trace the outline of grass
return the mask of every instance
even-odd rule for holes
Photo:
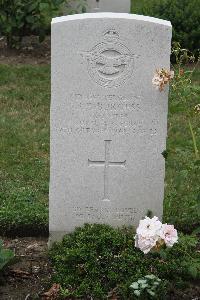
[[[0,65],[0,72],[0,195],[0,233],[39,234],[48,232],[48,193],[49,171],[49,118],[50,96],[50,66],[16,66]],[[189,129],[186,114],[187,107],[194,107],[199,101],[195,95],[184,104],[178,99],[170,102],[168,141],[167,145],[168,155],[166,163],[166,188],[164,208],[164,217],[166,221],[173,223],[180,229],[187,231],[193,230],[199,223],[200,182],[198,162],[195,160],[191,135]],[[199,115],[192,114],[191,122],[196,134],[198,144],[200,148],[200,141]],[[193,78],[194,83],[191,89],[200,95],[198,84],[200,80],[200,71],[198,70]],[[183,92],[188,93],[189,87]]]
[[[142,8],[149,4],[149,2],[152,0],[132,0],[131,3],[131,12],[136,14],[140,12]]]
[[[199,83],[200,69],[197,69],[192,79],[193,85],[184,89],[181,93],[188,101],[183,101],[178,97],[170,96],[168,123],[168,138],[167,142],[168,158],[166,161],[166,177],[165,204],[164,213],[166,221],[174,223],[180,229],[186,231],[190,231],[200,224],[200,219],[200,161],[195,158],[194,146],[189,126],[189,121],[190,119],[196,140],[198,149],[200,149],[200,126],[199,115],[191,111],[189,117],[187,111],[193,110],[194,106],[199,103],[200,91]]]
[[[0,216],[0,231],[13,233],[17,230],[17,233],[30,230],[34,233],[41,232],[47,232],[48,214],[48,193],[49,171],[49,112],[50,90],[50,71],[48,66],[25,66],[21,67],[0,65],[0,126],[1,130],[0,155],[0,163],[1,167],[0,176],[0,199],[1,203]]]

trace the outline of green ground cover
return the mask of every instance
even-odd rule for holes
[[[99,299],[139,299],[143,300],[152,299],[162,300],[181,299],[184,294],[186,289],[190,288],[186,293],[189,297],[182,299],[194,299],[192,294],[195,287],[191,284],[196,280],[197,286],[200,273],[199,265],[200,255],[197,250],[197,239],[195,236],[183,235],[179,234],[179,242],[172,247],[149,253],[145,255],[138,249],[134,247],[134,232],[132,228],[114,229],[107,225],[90,225],[86,224],[84,227],[76,229],[73,233],[66,235],[61,243],[54,245],[49,254],[51,259],[54,270],[52,281],[60,284],[62,288],[60,293],[62,295],[61,299]],[[154,288],[153,294],[146,293],[149,289],[151,285],[144,287],[147,291],[142,291],[137,285],[138,280],[143,278],[147,275],[159,277],[160,284]],[[140,290],[140,297],[135,297],[134,290],[130,286],[134,281],[137,289]],[[176,292],[176,297],[171,296]]]
[[[0,208],[0,231],[16,231],[19,234],[24,231],[36,233],[42,231],[47,233],[48,213],[48,193],[49,171],[49,113],[50,91],[50,70],[48,66],[23,66],[23,67],[0,65],[0,153],[0,199],[1,203]]]
[[[11,232],[19,234],[25,234],[48,233],[48,193],[49,171],[49,119],[50,97],[50,66],[16,66],[0,65],[0,72],[0,234]],[[165,220],[176,225],[180,230],[191,231],[199,224],[200,181],[198,161],[195,160],[192,140],[188,124],[186,113],[188,107],[194,107],[199,101],[200,89],[199,85],[200,71],[197,70],[193,78],[193,85],[186,87],[183,93],[194,92],[198,94],[191,97],[184,103],[178,98],[170,102],[168,141],[167,145],[168,155],[166,162],[166,185],[164,211]],[[197,143],[200,148],[200,132],[199,115],[191,114],[191,122],[196,135]]]
[[[131,3],[131,11],[132,13],[136,13],[140,12],[142,8],[146,6],[148,3],[149,5],[150,0],[132,0]]]

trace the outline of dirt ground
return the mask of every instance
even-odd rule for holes
[[[3,275],[0,279],[0,300],[20,300],[43,299],[43,293],[49,290],[49,286],[51,270],[47,255],[47,238],[34,238],[28,237],[26,238],[19,238],[13,239],[3,238],[5,247],[13,250],[15,254],[15,258],[13,263],[7,268],[5,270]]]
[[[50,37],[47,37],[44,42],[40,43],[39,44],[38,37],[34,36],[29,36],[31,37],[24,37],[22,43],[21,48],[19,49],[7,49],[6,45],[6,41],[4,37],[0,37],[0,64],[30,64],[34,65],[41,64],[49,64],[50,62]]]

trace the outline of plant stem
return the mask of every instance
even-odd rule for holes
[[[190,120],[188,121],[189,123],[189,127],[191,132],[193,143],[194,148],[195,156],[198,161],[199,157],[199,152],[197,146],[195,135],[191,124]]]

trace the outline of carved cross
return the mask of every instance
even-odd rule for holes
[[[110,148],[111,140],[105,140],[105,160],[103,161],[93,161],[89,159],[88,160],[88,166],[91,167],[102,167],[103,165],[104,169],[104,192],[103,201],[110,201],[108,196],[109,190],[109,175],[108,170],[109,172],[109,167],[123,167],[123,169],[126,165],[126,160],[125,160],[122,162],[111,162],[110,159]]]

